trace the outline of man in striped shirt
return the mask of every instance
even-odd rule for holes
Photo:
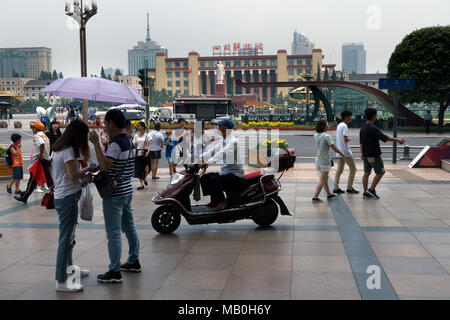
[[[122,282],[122,276],[120,271],[141,272],[141,266],[139,262],[139,241],[138,236],[133,218],[132,199],[132,195],[133,191],[130,179],[134,176],[135,149],[133,144],[124,131],[126,121],[122,112],[118,110],[111,110],[106,113],[104,122],[106,130],[110,138],[110,143],[105,156],[102,150],[99,138],[95,131],[90,132],[89,137],[94,146],[97,159],[101,170],[106,171],[112,180],[117,180],[117,185],[115,190],[111,196],[107,198],[103,198],[103,210],[106,230],[108,241],[108,249],[110,260],[109,271],[104,274],[98,275],[97,280],[101,282],[115,283]],[[129,255],[125,264],[120,264],[122,249],[121,232],[123,231],[127,236],[129,247]]]

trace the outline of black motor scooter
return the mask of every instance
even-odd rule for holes
[[[257,224],[263,227],[269,226],[277,219],[279,211],[283,215],[290,215],[289,211],[283,201],[278,194],[282,189],[279,179],[285,171],[294,166],[295,158],[295,151],[291,149],[281,149],[278,155],[279,159],[278,172],[283,172],[277,179],[273,173],[264,173],[264,169],[245,175],[245,182],[239,195],[233,207],[220,210],[204,205],[197,205],[191,206],[190,196],[194,191],[194,199],[198,201],[200,197],[200,176],[206,171],[206,167],[201,170],[198,164],[186,165],[184,173],[178,173],[164,190],[155,194],[152,200],[155,204],[159,205],[152,214],[151,220],[153,228],[161,234],[170,234],[179,227],[182,215],[190,225],[217,223],[230,223],[244,219],[251,219]]]

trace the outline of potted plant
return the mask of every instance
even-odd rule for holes
[[[288,148],[288,144],[286,140],[282,140],[274,138],[275,139],[263,141],[259,143],[252,149],[248,150],[248,159],[249,165],[258,166],[267,166],[272,153],[272,149],[281,149]]]

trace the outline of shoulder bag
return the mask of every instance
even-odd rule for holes
[[[146,131],[145,135],[145,139],[144,144],[142,149],[138,149],[136,152],[136,157],[141,157],[145,155],[147,149],[146,149],[148,134]]]
[[[102,198],[109,198],[114,192],[116,188],[117,184],[117,182],[120,178],[125,168],[128,164],[128,161],[127,161],[122,168],[120,172],[114,180],[108,175],[106,171],[100,171],[94,178],[94,183],[99,193]],[[130,149],[128,159],[129,161],[131,154],[131,152],[133,148],[133,144],[131,140],[130,141]]]

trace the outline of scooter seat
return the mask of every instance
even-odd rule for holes
[[[244,175],[245,180],[250,180],[261,177],[262,175],[262,174],[261,170],[253,172],[252,172]]]

